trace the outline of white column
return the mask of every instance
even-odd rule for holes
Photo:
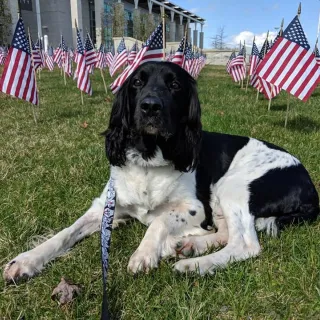
[[[71,12],[72,25],[73,35],[73,44],[75,49],[77,45],[76,38],[75,20],[77,21],[77,25],[80,33],[81,38],[83,39],[83,28],[82,9],[82,5],[81,0],[70,0]]]
[[[170,27],[170,40],[171,42],[175,42],[176,40],[176,24],[174,18],[175,11],[174,13],[174,11],[170,11],[171,16]]]
[[[197,22],[193,23],[195,24],[195,28],[193,32],[193,46],[197,47],[198,45],[198,33],[197,26]]]
[[[97,48],[99,48],[101,43],[104,42],[104,38],[103,40],[101,36],[102,34],[102,28],[104,27],[102,23],[102,16],[104,8],[104,1],[102,0],[96,0],[94,1],[95,5],[95,14],[96,32],[96,44]]]
[[[202,50],[203,49],[204,41],[204,36],[203,27],[203,23],[200,24],[201,28],[199,42],[199,46]]]
[[[138,9],[138,6],[139,0],[134,0],[135,9]]]
[[[41,17],[41,13],[39,0],[35,0],[36,14],[37,20],[38,36],[39,37],[41,38],[42,36],[42,30]]]

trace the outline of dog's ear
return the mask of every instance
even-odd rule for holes
[[[103,133],[105,136],[105,142],[106,154],[109,161],[111,165],[116,166],[121,166],[125,164],[126,157],[125,153],[127,141],[129,135],[130,117],[129,85],[128,79],[121,87],[115,97],[110,117],[109,126],[107,130]]]
[[[198,161],[202,135],[201,114],[200,104],[197,91],[195,79],[191,78],[188,81],[189,103],[188,111],[186,117],[184,117],[180,132],[179,131],[178,140],[176,143],[176,149],[177,153],[174,161],[177,169],[181,171],[193,171],[197,167]]]

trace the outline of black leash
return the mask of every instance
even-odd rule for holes
[[[103,214],[101,226],[101,254],[102,266],[103,288],[103,296],[102,309],[101,320],[111,320],[110,314],[108,309],[107,292],[107,279],[109,256],[109,252],[111,240],[112,225],[114,216],[116,200],[116,196],[114,186],[114,182],[113,178],[110,178],[108,184],[107,196]]]

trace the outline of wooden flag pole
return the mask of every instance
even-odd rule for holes
[[[287,96],[287,107],[285,121],[284,127],[286,128],[287,126],[288,118],[290,107],[290,94],[288,91]],[[298,19],[300,18],[301,12],[301,1],[299,4],[297,15],[298,15]]]
[[[243,43],[244,51],[244,60],[245,74],[245,78],[246,76],[247,71],[246,64],[246,57],[245,50],[246,52],[245,45],[245,39],[244,41],[244,45]],[[244,79],[242,79],[241,84],[241,89],[244,89]]]
[[[105,80],[102,69],[100,67],[100,73],[103,81],[104,87],[106,94],[108,93],[107,90],[107,88]],[[89,33],[88,32],[89,38],[89,39],[93,48],[94,48],[94,46],[91,38]]]
[[[185,26],[184,42],[183,53],[182,58],[183,56],[182,64],[182,68],[184,68],[185,64],[185,53],[187,41],[187,37],[188,25],[188,21]]]
[[[31,60],[32,68],[34,76],[35,86],[36,91],[38,94],[38,104],[40,104],[40,102],[37,83],[36,76],[36,74],[34,66],[34,61],[32,49],[31,42],[31,38],[29,30],[29,28],[28,27],[28,32],[29,46],[31,54]],[[34,121],[37,126],[37,119],[35,109],[34,103],[33,105],[32,103],[33,107],[32,106]]]
[[[65,67],[62,59],[61,73],[62,71],[63,73],[64,81],[65,87],[67,83],[66,82]],[[62,35],[61,33],[61,38],[60,42],[62,50],[63,50],[62,45]]]
[[[256,103],[258,101],[259,95],[260,86],[260,82],[259,81],[258,90],[257,88],[257,92]],[[268,39],[269,34],[269,30],[268,30],[265,42],[265,44]],[[266,45],[264,49],[264,53],[263,58],[265,56],[267,47]]]
[[[286,128],[287,126],[289,112],[290,106],[290,94],[291,93],[287,92],[287,107],[285,121],[284,127]]]
[[[165,57],[166,41],[166,26],[165,15],[165,11],[163,6],[160,7],[161,12],[163,32],[163,39],[162,37],[163,43],[163,56],[162,60],[165,61]]]

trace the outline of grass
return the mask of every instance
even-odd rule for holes
[[[104,151],[104,141],[100,134],[106,128],[111,107],[112,95],[105,96],[100,74],[96,72],[92,79],[94,94],[91,98],[84,96],[85,105],[81,106],[79,92],[70,78],[66,88],[58,71],[51,73],[43,71],[39,82],[41,103],[38,125],[34,125],[31,105],[4,95],[0,95],[0,262],[1,266],[21,252],[31,248],[34,237],[58,231],[69,225],[89,207],[93,198],[99,195],[109,175],[108,165]],[[320,319],[320,279],[319,275],[320,259],[320,223],[286,229],[277,239],[271,239],[263,234],[259,235],[263,250],[259,257],[239,263],[235,263],[211,276],[181,275],[174,273],[171,269],[172,262],[162,261],[158,270],[134,277],[126,272],[127,262],[142,238],[146,228],[136,221],[113,232],[109,276],[109,296],[110,308],[115,319],[183,319],[187,320],[206,319]],[[203,111],[202,120],[204,128],[208,130],[251,136],[267,140],[285,148],[303,161],[319,191],[320,183],[320,112],[320,90],[318,89],[306,104],[291,97],[291,110],[287,130],[284,125],[287,94],[283,93],[273,101],[271,111],[267,112],[267,102],[262,97],[255,103],[256,93],[250,89],[247,94],[225,74],[224,68],[207,66],[202,72],[198,82],[199,93]],[[99,234],[95,234],[49,265],[39,276],[18,285],[6,285],[0,281],[0,319],[66,319],[99,319],[102,298],[102,289]],[[61,276],[65,276],[84,286],[82,294],[70,304],[62,308],[49,298],[53,289],[59,283]]]

